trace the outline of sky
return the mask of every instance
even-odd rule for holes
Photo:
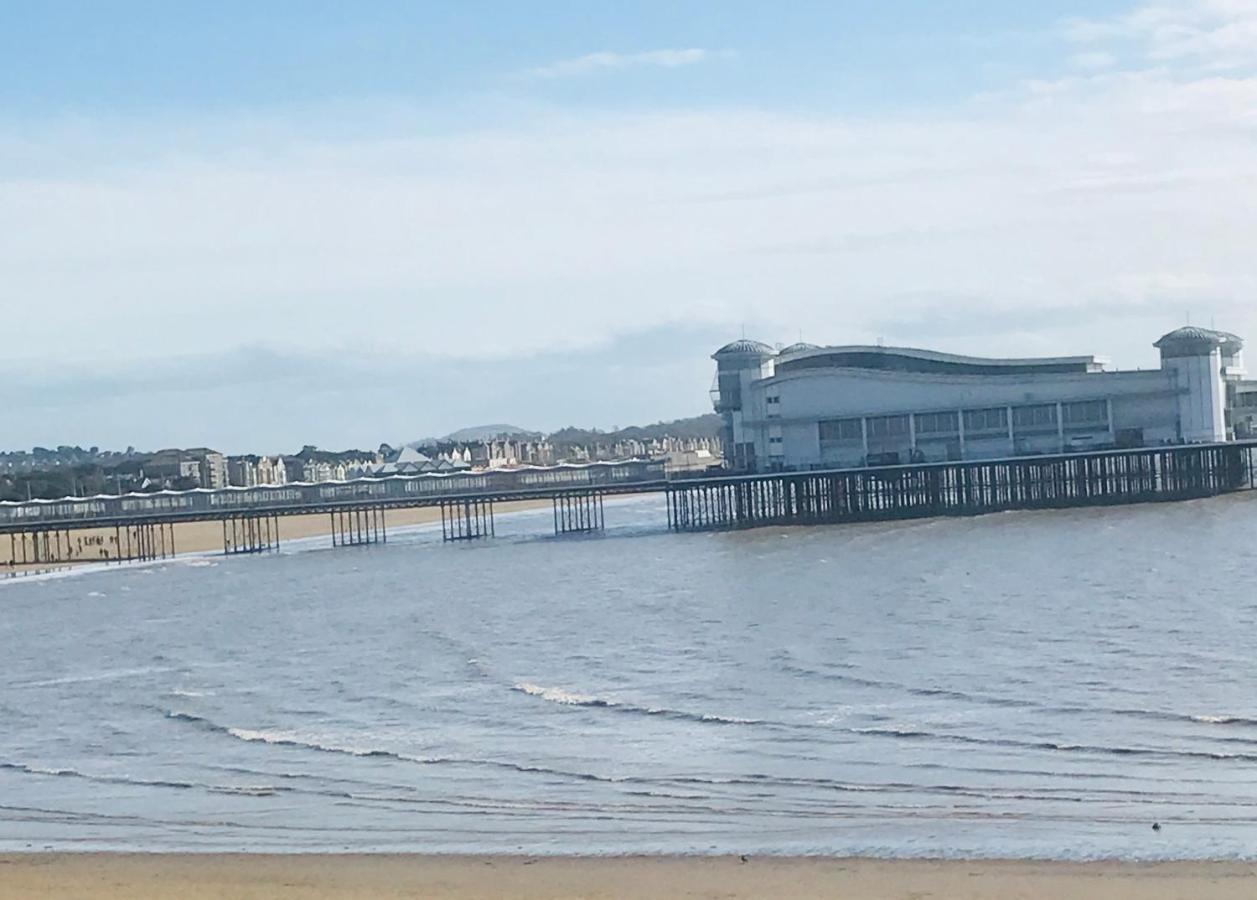
[[[1257,0],[1118,2],[1114,0],[809,2],[383,2],[0,2],[0,448],[77,444],[110,447],[212,446],[236,453],[405,441],[491,421],[537,429],[638,424],[707,412],[714,349],[743,334],[772,343],[885,343],[991,356],[1102,354],[1122,368],[1156,367],[1155,338],[1188,321],[1257,338]]]

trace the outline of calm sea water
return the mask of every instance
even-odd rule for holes
[[[393,535],[385,547],[292,552],[260,558],[194,559],[59,578],[0,582],[0,848],[499,851],[612,853],[647,851],[1140,858],[1257,856],[1257,496],[1189,503],[894,524],[689,535],[660,533],[664,510],[656,499],[609,504],[604,537],[552,539],[549,511],[499,517],[497,540],[448,546],[429,530]]]

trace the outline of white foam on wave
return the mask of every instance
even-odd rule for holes
[[[30,774],[59,777],[87,777],[77,770],[66,768],[51,768],[34,765],[26,764],[9,763],[4,765],[8,768],[23,771]]]
[[[716,722],[720,723],[750,725],[761,724],[761,720],[746,718],[706,714],[701,717],[703,721]]]
[[[552,702],[567,705],[589,706],[587,705],[618,706],[615,702],[601,699],[593,696],[575,693],[559,688],[542,686],[526,682],[520,682],[513,686],[514,690]]]
[[[560,705],[603,708],[619,712],[719,724],[753,725],[764,723],[760,720],[713,714],[701,714],[664,707],[649,707],[575,692],[560,688],[543,686],[528,682],[519,682],[513,685],[513,690]]]
[[[247,729],[235,727],[229,727],[224,730],[233,737],[248,742],[258,742],[275,745],[304,744],[316,749],[322,749],[337,752],[348,752],[357,755],[367,755],[368,750],[360,752],[337,747],[324,746],[298,736],[295,732]]]
[[[1190,717],[1193,721],[1206,724],[1233,724],[1251,721],[1245,718],[1227,715],[1192,715]]]
[[[0,585],[48,581],[69,578],[87,574],[107,572],[117,568],[117,564],[102,563],[85,563],[63,564],[55,568],[0,573]]]

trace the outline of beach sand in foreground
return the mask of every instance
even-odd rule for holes
[[[1237,862],[1085,863],[1010,861],[888,861],[857,859],[692,857],[545,858],[501,856],[31,853],[0,855],[0,900],[92,898],[96,900],[199,900],[248,898],[252,900],[357,900],[363,898],[423,898],[433,900],[577,900],[696,898],[798,900],[837,898],[844,900],[1094,900],[1250,900],[1257,895],[1257,865]]]

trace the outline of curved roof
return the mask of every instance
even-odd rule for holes
[[[925,374],[986,375],[1071,374],[1103,371],[1106,360],[1093,356],[1038,358],[982,358],[911,348],[857,345],[826,347],[797,352],[786,359],[778,359],[775,373],[782,375],[811,369],[844,368],[905,372]]]
[[[746,355],[771,356],[775,352],[771,346],[762,342],[743,338],[729,343],[717,350],[713,357],[718,358],[723,356]]]
[[[778,353],[782,356],[806,351],[822,349],[817,345],[800,341],[783,348]]]
[[[1163,355],[1188,354],[1195,352],[1209,352],[1216,347],[1224,347],[1237,351],[1243,349],[1243,340],[1232,333],[1188,325],[1174,330],[1161,337],[1153,346],[1163,351]]]

